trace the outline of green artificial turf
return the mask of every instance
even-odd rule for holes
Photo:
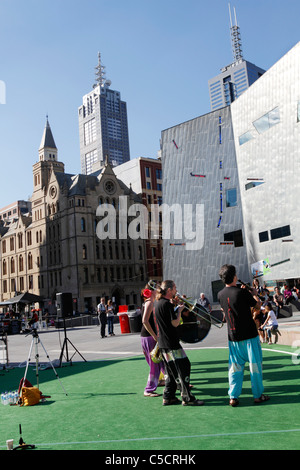
[[[300,449],[300,376],[296,356],[291,356],[292,348],[276,345],[263,349],[265,393],[271,395],[271,401],[261,405],[253,405],[249,373],[247,369],[239,407],[233,408],[228,405],[227,349],[212,349],[186,350],[192,365],[191,381],[194,394],[206,402],[203,407],[162,406],[162,397],[144,398],[143,391],[148,377],[148,366],[143,356],[105,361],[76,363],[55,369],[58,378],[51,367],[39,372],[40,389],[44,395],[51,395],[46,401],[30,407],[8,406],[1,405],[0,440],[0,449],[6,449],[6,439],[13,439],[16,446],[19,441],[19,423],[22,427],[22,438],[28,444],[34,444],[37,450],[118,450],[243,450]],[[26,369],[17,367],[0,373],[0,391],[17,389]],[[35,368],[29,366],[27,378],[32,384],[36,385]]]

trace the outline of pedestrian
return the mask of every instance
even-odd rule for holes
[[[99,316],[100,324],[100,332],[101,338],[103,338],[107,337],[105,334],[106,325],[107,321],[106,314],[106,308],[105,299],[106,298],[102,297],[100,302],[97,307],[97,311]]]
[[[254,398],[254,403],[261,403],[267,401],[270,397],[263,394],[264,389],[262,371],[262,353],[261,346],[256,325],[251,312],[251,307],[255,307],[259,299],[257,290],[253,288],[250,292],[246,286],[237,287],[237,278],[235,266],[226,264],[220,268],[219,275],[225,286],[218,294],[218,299],[225,316],[228,330],[229,358],[229,389],[228,393],[230,398],[229,404],[236,407],[239,403],[239,397],[242,391],[245,363],[249,362],[252,391]]]
[[[170,300],[174,298],[176,294],[176,284],[171,280],[165,280],[157,290],[157,295],[154,304],[154,315],[157,332],[158,345],[163,357],[165,376],[165,386],[163,394],[163,405],[173,405],[181,402],[183,406],[188,405],[201,406],[204,402],[195,398],[190,391],[190,376],[191,364],[185,352],[181,346],[177,328],[181,322],[181,313],[185,305],[180,305],[176,312]],[[181,401],[177,399],[176,395],[177,385],[181,393]]]
[[[208,299],[203,292],[202,294],[201,292],[200,297],[198,300],[198,303],[202,306],[209,312],[210,312],[211,314],[212,310],[210,303]]]
[[[114,331],[114,309],[111,298],[110,300],[109,298],[107,305],[106,312],[107,317],[108,333],[109,336],[115,336]]]

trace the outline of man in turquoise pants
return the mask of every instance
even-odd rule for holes
[[[251,313],[251,307],[254,307],[259,300],[256,289],[249,290],[245,285],[237,287],[237,278],[235,266],[226,264],[221,267],[219,274],[221,279],[225,285],[224,289],[218,293],[218,298],[227,323],[229,346],[229,395],[230,399],[229,404],[236,407],[239,403],[238,399],[242,391],[245,363],[249,362],[252,391],[254,398],[254,403],[261,403],[267,401],[270,397],[263,394],[264,389],[263,385],[262,368],[262,352],[257,329]]]

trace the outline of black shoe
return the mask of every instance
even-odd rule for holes
[[[171,399],[163,399],[163,406],[167,406],[172,405],[179,404],[182,402],[176,397],[175,397]]]
[[[203,406],[205,402],[201,400],[197,399],[194,399],[196,400],[185,402],[186,401],[182,401],[182,405],[185,406]]]

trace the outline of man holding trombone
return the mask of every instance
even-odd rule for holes
[[[179,306],[175,313],[174,306],[170,301],[176,296],[176,284],[171,280],[165,280],[157,289],[157,296],[154,305],[154,316],[156,324],[159,350],[161,350],[165,368],[165,387],[163,395],[163,406],[181,403],[175,396],[176,391],[178,386],[180,390],[182,399],[182,405],[202,406],[204,402],[195,398],[190,390],[190,372],[191,366],[189,360],[180,344],[177,328],[181,322],[181,313],[185,306]]]
[[[264,389],[263,385],[262,368],[262,353],[258,331],[251,312],[251,307],[255,306],[259,300],[257,291],[243,283],[240,289],[237,285],[237,278],[235,266],[226,264],[220,268],[219,275],[225,286],[218,294],[218,298],[226,319],[228,332],[229,354],[229,389],[228,393],[230,398],[229,404],[234,407],[239,404],[239,397],[242,391],[245,362],[249,362],[252,391],[254,398],[254,403],[261,403],[270,400],[268,396],[263,394]]]

